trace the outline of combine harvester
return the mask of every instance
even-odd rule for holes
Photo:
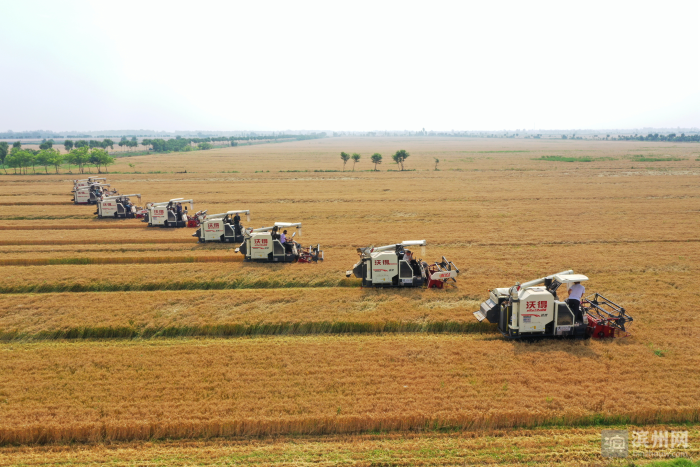
[[[291,223],[277,222],[271,227],[265,227],[257,229],[242,229],[244,241],[235,251],[244,255],[246,261],[273,262],[293,262],[308,263],[324,260],[324,252],[320,249],[320,245],[305,247],[293,240],[297,232],[286,239],[286,244],[281,242],[279,232],[287,228],[297,228],[300,238],[302,223]]]
[[[425,247],[427,243],[424,239],[414,241],[405,241],[399,244],[376,247],[371,246],[356,249],[360,257],[360,261],[354,265],[352,270],[346,271],[346,277],[353,275],[362,280],[362,287],[425,287],[442,289],[447,281],[451,280],[455,282],[460,270],[443,256],[442,261],[431,264],[415,258],[413,253],[406,247],[421,246],[421,255],[425,255]]]
[[[189,223],[186,206],[178,215],[177,208],[178,204],[189,203],[191,211],[194,211],[193,203],[193,199],[185,200],[181,198],[172,199],[167,202],[154,203],[150,203],[146,206],[147,212],[143,217],[144,222],[148,222],[148,226],[158,227],[175,228],[187,227]]]
[[[109,191],[102,189],[105,187],[110,187],[110,184],[102,183],[92,183],[90,185],[78,188],[74,192],[74,204],[96,204],[104,196],[113,196],[117,194],[117,190]]]
[[[206,215],[206,211],[198,213],[195,218],[199,218],[198,229],[192,236],[199,238],[199,242],[244,243],[244,234],[245,228],[240,222],[240,214],[246,214],[246,220],[250,222],[250,210],[233,210],[225,213]]]
[[[582,298],[580,305],[580,309],[576,314],[567,303],[559,300],[557,290],[561,285],[587,281],[588,277],[581,274],[574,274],[572,269],[521,284],[517,283],[509,288],[497,288],[490,291],[490,298],[481,304],[480,310],[473,313],[479,322],[486,320],[497,325],[500,332],[507,338],[533,338],[557,336],[590,337],[598,338],[627,336],[624,324],[634,320],[627,314],[624,308],[597,293],[591,298]]]
[[[133,205],[130,200],[130,197],[137,197],[140,204],[141,200],[141,194],[126,194],[128,195],[105,196],[100,199],[97,203],[98,210],[95,212],[98,218],[134,218],[139,207]]]

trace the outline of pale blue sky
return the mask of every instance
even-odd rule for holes
[[[0,0],[0,85],[1,95],[0,130],[99,130],[103,129],[206,130],[304,129],[359,130],[487,130],[591,128],[700,127],[700,5],[699,1],[634,2],[465,2],[320,2],[66,1]]]

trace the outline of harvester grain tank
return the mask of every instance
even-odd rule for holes
[[[189,204],[191,212],[194,212],[193,202],[192,198],[187,200],[180,198],[175,198],[166,202],[154,203],[149,203],[147,206],[148,213],[143,220],[148,222],[148,226],[153,226],[177,228],[188,226],[188,213],[186,204]],[[178,213],[177,206],[185,204],[184,209]]]
[[[556,292],[563,283],[569,285],[589,280],[587,276],[574,273],[572,269],[509,287],[491,289],[489,297],[474,314],[478,321],[487,321],[496,325],[503,335],[509,338],[530,338],[560,336],[587,337],[616,337],[626,335],[625,324],[634,320],[621,306],[597,293],[588,298],[582,298],[579,311],[575,313],[565,301],[560,301]]]
[[[421,246],[421,256],[425,256],[426,240],[415,240],[378,247],[371,246],[357,249],[361,260],[346,272],[346,277],[354,276],[362,280],[362,287],[414,287],[443,288],[445,283],[451,280],[455,282],[460,270],[443,256],[440,261],[430,264],[415,257],[413,252],[408,248]]]
[[[235,250],[244,255],[246,261],[273,262],[296,262],[305,263],[316,262],[324,259],[324,252],[320,249],[320,245],[305,247],[293,240],[297,232],[286,238],[286,243],[281,241],[281,232],[286,229],[296,228],[301,238],[302,229],[302,223],[294,223],[276,222],[273,226],[254,229],[243,229],[244,242]]]
[[[245,213],[247,222],[250,222],[250,210],[232,210],[227,212],[209,215],[206,215],[200,222],[199,229],[192,235],[199,238],[199,242],[243,243],[245,238],[244,235],[245,228],[240,222],[240,215]]]
[[[94,183],[106,182],[106,178],[94,177],[90,177],[86,179],[84,179],[74,180],[74,183],[73,192],[80,188],[86,187]]]
[[[141,201],[141,194],[125,194],[127,195],[105,196],[98,201],[97,206],[98,210],[96,212],[98,218],[134,218],[136,212],[139,208],[132,203],[130,199],[132,197],[137,197]]]

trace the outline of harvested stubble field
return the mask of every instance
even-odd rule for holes
[[[581,461],[597,460],[589,444],[599,431],[575,427],[595,423],[697,423],[700,411],[696,388],[700,387],[700,320],[696,312],[700,266],[700,165],[695,158],[699,145],[630,142],[449,139],[336,138],[223,149],[197,153],[140,156],[119,160],[112,170],[126,173],[126,162],[137,162],[139,170],[189,173],[107,175],[111,184],[124,193],[141,193],[145,202],[179,197],[194,198],[196,208],[214,213],[236,208],[251,209],[254,228],[278,221],[304,222],[302,244],[321,243],[327,260],[318,264],[267,265],[242,263],[231,245],[197,244],[188,229],[150,229],[138,220],[95,220],[94,207],[56,204],[68,200],[73,176],[2,176],[0,186],[0,293],[0,352],[0,443],[28,443],[206,437],[354,433],[379,430],[498,429],[514,426],[558,425],[556,437],[586,432],[569,450],[520,448],[523,454],[488,459],[495,463]],[[151,456],[220,459],[217,449],[234,449],[236,462],[305,462],[303,451],[341,462],[426,462],[425,449],[431,462],[480,462],[491,454],[477,431],[408,436],[404,455],[392,451],[403,434],[245,442],[232,448],[227,440],[150,444],[139,458],[132,445],[69,447],[47,453],[43,448],[1,448],[7,459],[61,459],[72,454],[86,462],[111,453],[125,462],[146,462]],[[569,268],[589,275],[588,291],[599,291],[623,304],[636,319],[630,326],[632,337],[611,342],[590,341],[504,342],[491,325],[478,325],[471,314],[490,289]],[[356,261],[355,247],[426,238],[428,261],[446,256],[462,269],[458,287],[445,290],[363,290],[343,273]],[[377,151],[387,156],[401,147],[409,151],[408,172],[387,172],[388,160],[370,173],[369,155]],[[353,172],[315,172],[341,169],[340,151],[360,152],[364,157]],[[663,154],[680,161],[642,162],[625,159],[630,154]],[[593,157],[593,163],[537,160],[543,156]],[[277,448],[288,441],[306,446],[284,457]],[[501,435],[519,447],[525,432],[507,430]],[[384,445],[391,452],[382,458],[370,453]],[[441,158],[440,171],[432,171],[433,157]],[[209,446],[206,456],[192,446]],[[347,455],[329,458],[334,449]],[[466,452],[478,448],[486,457]]]

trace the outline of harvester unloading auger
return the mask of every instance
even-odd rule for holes
[[[248,223],[251,219],[249,210],[232,210],[225,213],[221,213],[209,215],[205,212],[203,217],[199,223],[199,227],[193,236],[199,238],[199,242],[215,242],[242,243],[244,240],[244,234],[245,228],[240,222],[240,214],[245,214]]]
[[[530,338],[556,336],[592,337],[598,338],[627,336],[625,324],[634,320],[622,307],[597,293],[591,298],[582,298],[578,313],[574,313],[566,302],[560,301],[557,295],[557,290],[561,285],[587,281],[588,277],[581,274],[574,274],[572,269],[521,284],[517,282],[513,287],[492,289],[488,300],[482,303],[479,311],[473,313],[479,321],[486,320],[497,325],[500,332],[507,338]]]
[[[293,240],[297,232],[295,232],[290,236],[286,236],[286,241],[282,242],[283,230],[290,228],[296,228],[301,238],[302,223],[294,223],[276,222],[273,226],[254,229],[242,229],[244,241],[235,251],[244,255],[246,261],[275,262],[291,262],[310,263],[324,260],[324,253],[319,244],[315,246],[303,247]]]
[[[443,288],[445,283],[451,280],[455,282],[460,270],[443,256],[441,261],[430,264],[420,259],[416,259],[408,247],[421,246],[421,254],[425,256],[425,247],[428,243],[424,240],[416,240],[414,241],[407,241],[397,244],[375,247],[371,246],[356,249],[360,257],[360,261],[354,265],[352,270],[346,271],[346,277],[353,275],[357,278],[362,278],[362,287],[419,287],[424,285],[430,288]]]

